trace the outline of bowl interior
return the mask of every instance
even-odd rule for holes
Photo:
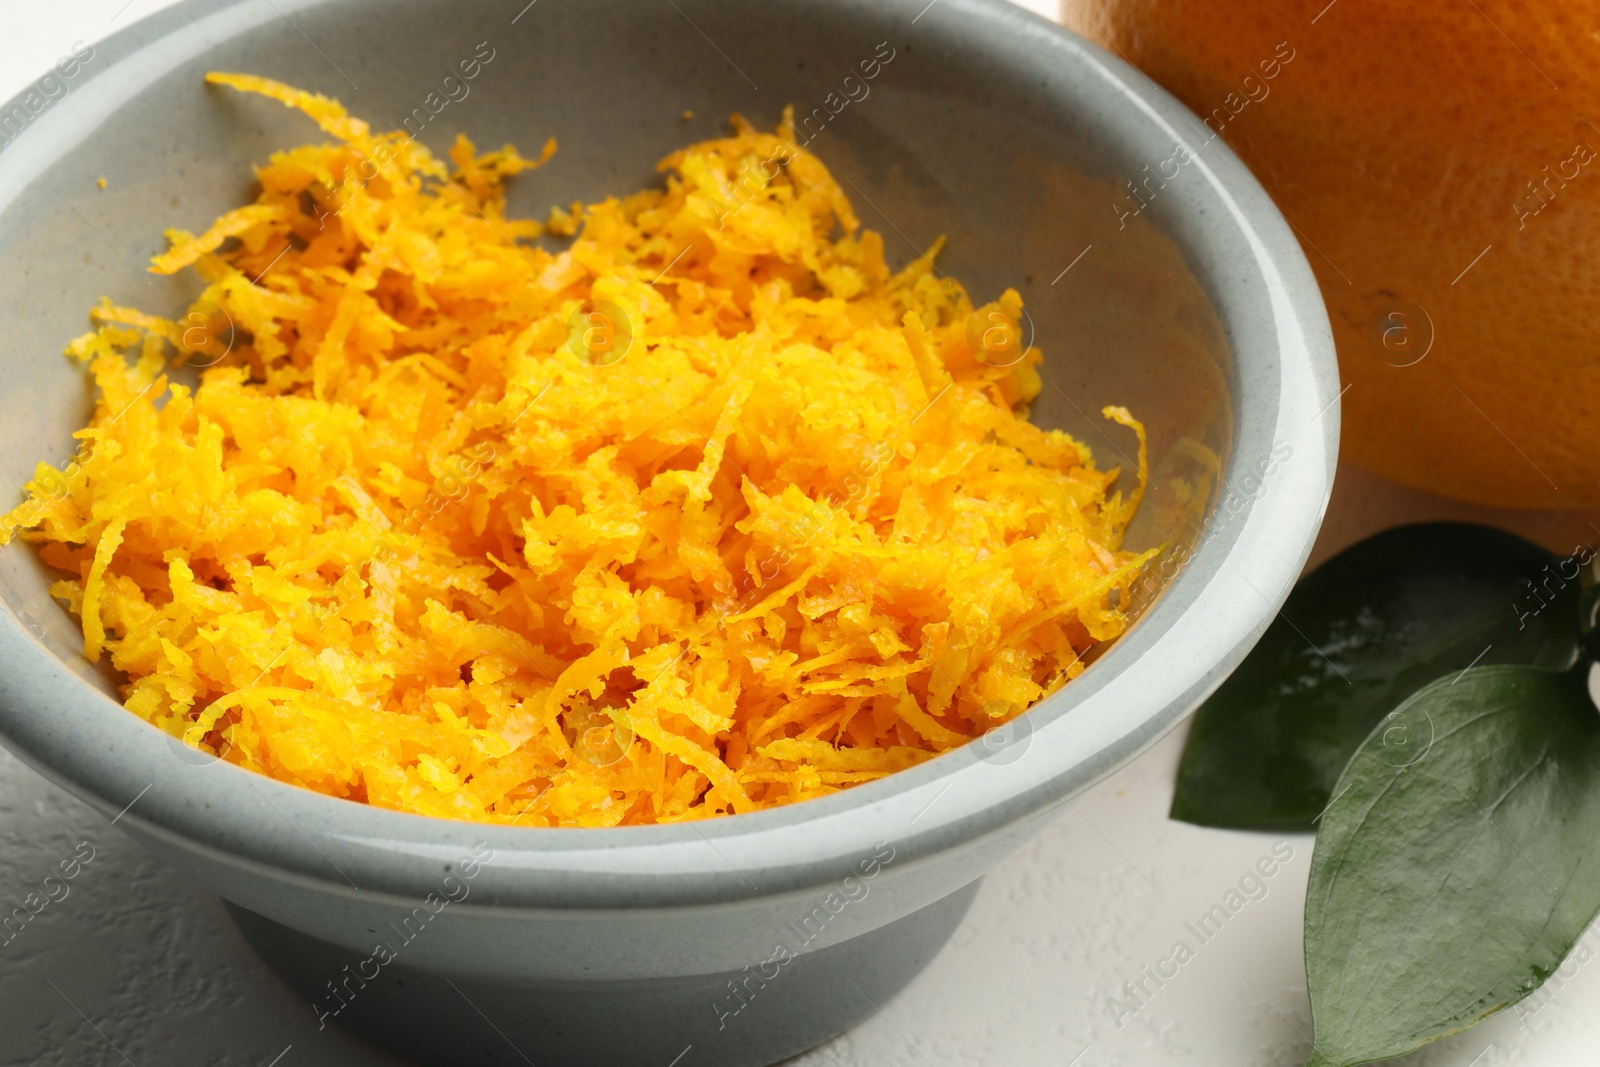
[[[0,172],[0,282],[6,326],[0,345],[0,490],[13,495],[43,461],[66,466],[93,399],[80,366],[60,354],[100,297],[173,317],[200,288],[194,277],[159,278],[142,270],[171,226],[194,232],[253,195],[251,166],[278,150],[325,138],[309,120],[270,101],[203,84],[208,69],[256,73],[333,96],[378,128],[407,128],[441,155],[459,132],[485,147],[512,142],[531,154],[551,135],[561,147],[547,167],[512,180],[509,211],[542,218],[550,206],[630,192],[660,181],[655,162],[684,143],[724,134],[734,111],[769,129],[792,103],[800,139],[834,170],[867,227],[880,231],[896,267],[946,236],[938,268],[965,283],[979,302],[1014,286],[1022,294],[1047,381],[1032,418],[1087,442],[1101,465],[1133,472],[1135,437],[1098,414],[1105,404],[1124,404],[1148,427],[1153,488],[1129,538],[1129,547],[1186,546],[1197,536],[1232,442],[1232,369],[1225,329],[1208,293],[1160,222],[1175,199],[1118,145],[1117,115],[1088,110],[1066,116],[1023,65],[1011,70],[995,54],[1016,33],[993,4],[949,2],[981,36],[988,15],[998,40],[990,47],[953,48],[936,11],[919,27],[902,4],[690,2],[642,5],[619,0],[542,0],[517,13],[515,5],[397,0],[261,5],[192,0],[103,45],[68,92],[6,148]],[[116,679],[82,660],[79,622],[47,593],[53,575],[17,540],[0,552],[0,598],[45,646],[90,684],[114,696]],[[1148,602],[1167,578],[1158,576],[1138,592]]]

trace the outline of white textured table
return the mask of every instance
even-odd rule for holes
[[[955,940],[920,978],[859,1028],[793,1061],[790,1067],[1168,1067],[1299,1067],[1308,1049],[1309,1020],[1300,955],[1300,921],[1312,839],[1204,831],[1165,819],[1182,732],[1077,800],[1050,830],[990,874]],[[318,1032],[314,1016],[249,953],[214,897],[144,854],[102,818],[0,751],[0,913],[18,906],[64,858],[93,854],[69,889],[0,949],[0,1065],[206,1065],[210,1067],[392,1067],[396,1062],[331,1028]],[[1537,1001],[1404,1061],[1411,1067],[1589,1067],[1600,1058],[1600,968],[1570,966]],[[69,6],[7,4],[0,40],[0,100],[20,90],[80,39],[91,42],[168,1],[82,0]],[[1257,896],[1204,944],[1185,925],[1195,923],[1273,849],[1287,858]],[[1408,518],[1457,510],[1401,492],[1385,509]],[[1181,939],[1194,953],[1169,980],[1146,977]],[[1352,517],[1373,498],[1371,479],[1356,476],[1340,483],[1362,487],[1361,497],[1335,506]],[[1364,513],[1341,524],[1364,533],[1380,524]],[[1051,14],[1052,0],[1029,0],[1028,7]]]

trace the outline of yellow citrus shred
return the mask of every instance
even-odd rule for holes
[[[1040,390],[1037,349],[999,367],[979,360],[966,326],[1022,304],[1013,290],[981,309],[925,255],[896,274],[823,163],[794,143],[788,122],[766,134],[735,116],[735,135],[686,148],[663,161],[664,187],[552,212],[551,229],[577,237],[556,252],[531,243],[546,227],[506,215],[502,182],[536,165],[509,147],[480,156],[463,136],[443,163],[403,133],[375,134],[336,102],[253,76],[213,74],[208,79],[303,110],[338,142],[278,152],[259,172],[260,196],[195,237],[174,230],[156,272],[193,267],[206,287],[184,323],[106,305],[67,352],[88,363],[100,396],[75,460],[61,472],[41,464],[24,503],[0,520],[0,544],[27,528],[47,563],[70,574],[53,591],[83,616],[84,653],[124,671],[126,707],[168,733],[253,771],[331,795],[431,816],[548,827],[672,822],[791,804],[911,767],[1006,722],[1083,670],[1085,652],[1124,633],[1126,591],[1149,557],[1118,548],[1145,481],[1144,429],[1121,407],[1104,413],[1140,436],[1138,487],[1125,496],[1077,440],[1027,423],[1025,406]],[[194,389],[172,379],[174,357],[201,368]]]

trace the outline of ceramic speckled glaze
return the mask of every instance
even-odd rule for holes
[[[1016,284],[1048,361],[1033,418],[1086,439],[1104,465],[1126,464],[1132,437],[1087,415],[1124,403],[1150,426],[1153,484],[1130,545],[1166,544],[1168,561],[1136,595],[1142,618],[1084,674],[1007,730],[909,771],[801,806],[696,824],[585,831],[479,827],[378,810],[294,789],[188,751],[118,706],[113,680],[81,659],[78,623],[47,595],[49,575],[25,543],[0,550],[0,735],[27,762],[109,815],[133,838],[230,901],[244,935],[321,1016],[423,1063],[701,1066],[769,1064],[849,1027],[916,974],[959,922],[983,873],[1055,815],[1066,799],[1141,751],[1188,712],[1236,665],[1274,614],[1306,558],[1329,492],[1336,450],[1338,385],[1328,325],[1313,277],[1288,227],[1235,157],[1176,102],[1122,62],[999,0],[559,0],[434,3],[421,0],[189,0],[100,43],[63,95],[20,97],[0,111],[0,486],[14,492],[38,459],[65,462],[91,400],[79,368],[57,354],[101,294],[165,314],[198,290],[193,279],[159,279],[139,271],[170,224],[193,230],[250,196],[251,162],[320,136],[308,121],[270,102],[203,86],[206,69],[256,72],[339,96],[362,118],[410,128],[437,150],[463,130],[481,144],[562,142],[551,165],[515,181],[510,210],[542,215],[549,205],[641,188],[669,149],[719,131],[733,110],[771,126],[786,103],[899,263],[947,234],[941,266],[985,300]],[[444,76],[476,57],[478,74],[444,106]]]

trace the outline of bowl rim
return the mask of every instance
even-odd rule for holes
[[[0,738],[29,764],[130,828],[230,862],[344,894],[421,898],[466,848],[485,843],[495,852],[475,888],[491,906],[565,909],[681,907],[799,892],[834,881],[887,842],[903,864],[979,841],[1010,823],[1060,806],[1158,741],[1226,677],[1276,615],[1308,556],[1332,487],[1341,395],[1331,333],[1315,277],[1291,229],[1226,143],[1193,136],[1204,128],[1185,107],[1125,62],[1005,0],[878,0],[875,17],[898,13],[939,46],[1004,56],[1069,108],[1087,101],[1125,114],[1130,141],[1188,146],[1196,179],[1175,196],[1177,240],[1228,329],[1234,374],[1235,434],[1213,513],[1186,563],[1141,618],[1089,671],[1027,712],[1023,749],[1014,760],[997,760],[981,739],[897,774],[802,804],[688,823],[591,829],[495,826],[390,811],[314,793],[225,763],[189,764],[173,759],[166,736],[87,683],[46,649],[6,603],[0,627]],[[22,191],[118,106],[116,95],[202,53],[209,43],[330,0],[184,0],[94,45],[106,57],[71,95],[30,124],[17,139],[37,151],[0,151],[0,219]],[[1269,455],[1278,458],[1271,491],[1241,491],[1240,480]],[[790,0],[843,18],[851,0]],[[1221,500],[1236,497],[1240,506],[1218,521]],[[1162,669],[1127,669],[1147,655]]]

